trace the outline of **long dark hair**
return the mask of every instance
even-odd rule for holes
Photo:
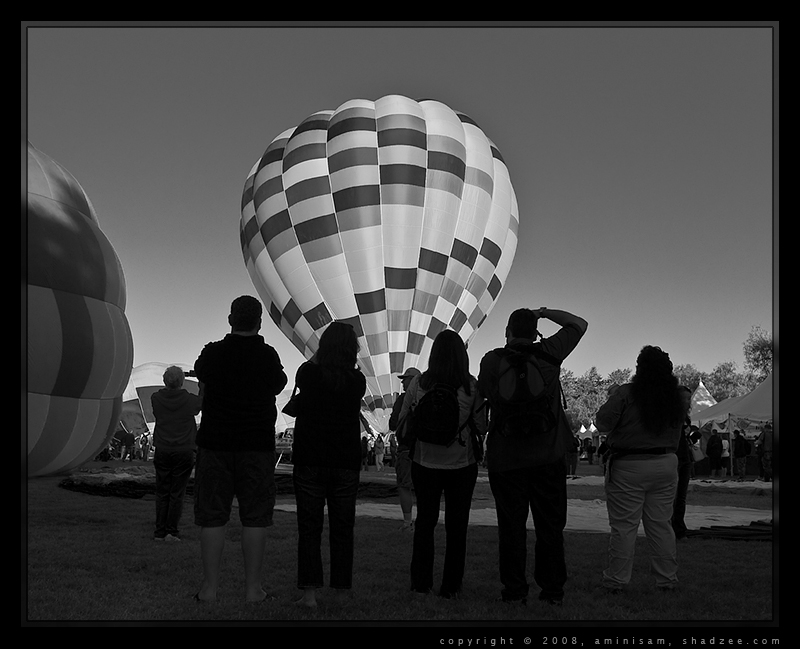
[[[658,432],[667,427],[679,426],[683,421],[686,413],[679,389],[678,379],[673,375],[673,366],[668,354],[656,346],[645,346],[638,355],[636,373],[633,377],[631,391],[634,402],[638,405],[645,428],[651,432]]]
[[[341,322],[333,321],[325,330],[321,336],[319,346],[316,355],[316,362],[323,367],[350,370],[355,366],[359,349],[359,345],[355,331],[351,325]]]
[[[465,345],[459,334],[451,330],[444,330],[437,335],[432,346],[427,369],[420,378],[420,386],[424,389],[430,389],[435,383],[444,383],[455,388],[463,387],[467,394],[471,394],[470,387],[469,360]]]

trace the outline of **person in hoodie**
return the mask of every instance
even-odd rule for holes
[[[154,440],[155,446],[154,465],[156,473],[156,519],[154,540],[180,541],[178,526],[182,514],[185,492],[194,464],[195,439],[197,432],[195,417],[201,410],[202,398],[183,389],[185,373],[179,366],[169,366],[164,373],[163,380],[165,387],[152,394],[151,401],[155,422]]]

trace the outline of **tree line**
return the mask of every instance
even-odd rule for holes
[[[734,361],[722,361],[710,372],[699,371],[693,364],[677,365],[673,371],[679,382],[694,391],[702,381],[714,399],[718,402],[728,398],[747,394],[763,381],[772,370],[773,360],[773,343],[771,334],[760,327],[754,326],[743,345],[745,364],[741,372]],[[588,429],[600,407],[606,400],[609,387],[629,382],[635,372],[629,368],[615,370],[605,377],[601,376],[595,366],[580,376],[576,376],[572,371],[562,368],[560,377],[567,404],[567,414],[578,429],[582,423]]]

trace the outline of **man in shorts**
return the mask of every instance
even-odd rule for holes
[[[275,459],[275,424],[277,416],[275,397],[286,385],[287,378],[277,352],[258,334],[261,324],[262,307],[258,300],[248,295],[233,300],[229,317],[231,332],[221,340],[206,345],[194,365],[194,373],[199,382],[203,403],[203,417],[196,441],[198,449],[195,473],[194,502],[195,524],[201,527],[201,553],[204,577],[202,585],[195,597],[199,602],[216,600],[225,535],[225,527],[230,517],[233,498],[237,498],[242,529],[241,545],[245,564],[246,601],[257,602],[268,597],[261,584],[261,571],[267,536],[267,527],[271,526],[276,493],[274,477]]]
[[[411,479],[411,464],[410,449],[403,439],[403,435],[405,431],[405,421],[400,421],[399,417],[405,394],[413,378],[421,372],[414,367],[408,369],[399,377],[402,382],[403,392],[395,402],[389,422],[389,429],[395,432],[397,443],[397,449],[395,467],[396,481],[404,522],[400,529],[404,531],[413,531],[413,487]]]

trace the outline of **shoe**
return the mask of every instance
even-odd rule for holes
[[[501,597],[498,601],[508,604],[515,604],[525,606],[527,605],[527,598],[524,597],[520,598],[509,598]]]
[[[180,542],[181,540],[180,536],[176,534],[167,534],[164,540],[170,542]]]
[[[154,536],[153,539],[155,541],[161,541],[161,542],[165,541],[166,537],[167,536]]]
[[[414,523],[413,521],[410,523],[406,523],[404,522],[402,526],[398,529],[401,531],[406,531],[413,532],[414,530]]]
[[[432,588],[416,588],[412,587],[411,589],[412,593],[420,595],[428,595],[433,593],[433,592]]]
[[[438,596],[443,599],[456,600],[460,599],[459,591],[452,592],[440,590]]]
[[[658,585],[657,584],[656,589],[661,592],[672,592],[677,590],[677,585],[675,584],[666,584],[664,585]]]

